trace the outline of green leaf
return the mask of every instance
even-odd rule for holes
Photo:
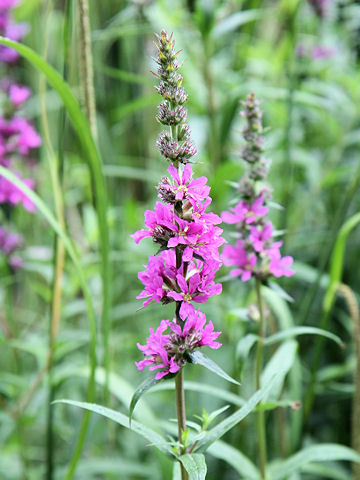
[[[266,397],[273,387],[278,378],[279,372],[262,388],[253,394],[251,398],[245,403],[245,405],[207,432],[205,434],[201,433],[201,437],[198,441],[196,447],[195,446],[196,451],[204,451],[212,444],[219,439],[226,433],[245,418],[250,413],[255,409],[256,405]]]
[[[273,313],[277,320],[279,325],[279,330],[284,330],[293,327],[294,325],[292,314],[287,303],[278,293],[268,287],[262,286],[262,294],[267,304]]]
[[[258,480],[260,477],[260,473],[255,465],[241,452],[230,445],[224,442],[219,440],[209,447],[207,451],[209,453],[216,458],[220,459],[226,462],[236,470],[241,476],[247,480]]]
[[[339,346],[343,347],[344,345],[342,341],[338,336],[320,328],[303,326],[305,327],[294,327],[279,332],[269,337],[265,341],[265,345],[271,345],[280,341],[297,336],[302,335],[308,334],[313,335],[320,335],[327,338],[332,340],[338,344]]]
[[[207,469],[204,454],[184,454],[179,457],[179,459],[183,465],[189,476],[189,480],[205,480],[206,476]]]
[[[344,223],[344,224],[341,228],[337,237],[331,259],[330,276],[330,282],[324,298],[323,309],[326,315],[331,310],[334,302],[338,286],[341,281],[346,244],[348,236],[353,229],[360,223],[360,213],[354,215]]]
[[[185,381],[184,386],[185,391],[194,391],[207,394],[224,400],[233,404],[241,407],[246,403],[245,399],[231,392],[216,387],[212,385],[205,384],[197,382]],[[166,382],[161,384],[156,385],[152,390],[153,393],[158,391],[169,390],[174,390],[175,388],[174,384],[170,382]]]
[[[292,366],[295,360],[296,352],[298,346],[297,342],[291,340],[282,344],[276,351],[267,364],[261,376],[261,383],[266,385],[274,375],[274,374],[278,372],[277,380],[273,386],[272,391],[264,399],[265,402],[269,401],[276,400],[281,391],[285,378]]]
[[[290,474],[300,469],[311,462],[326,462],[340,460],[360,463],[360,455],[350,448],[336,444],[322,444],[320,445],[312,445],[304,449],[282,462],[277,463],[269,468],[269,475],[272,480],[284,480],[289,478]]]
[[[278,295],[286,301],[292,303],[294,303],[294,299],[279,285],[276,282],[270,281],[268,283],[270,289],[277,293]]]
[[[239,363],[239,370],[240,378],[242,373],[245,362],[249,355],[251,349],[255,343],[259,340],[259,336],[254,334],[248,334],[244,336],[246,337],[241,338],[237,345],[236,352],[236,357]]]
[[[214,37],[217,38],[227,33],[231,33],[238,28],[246,23],[253,21],[260,18],[262,12],[258,9],[254,9],[250,10],[247,10],[234,13],[222,20],[214,27],[213,32]]]
[[[129,417],[121,413],[100,405],[64,399],[60,400],[53,401],[54,404],[59,403],[67,404],[81,408],[103,416],[129,429]],[[131,430],[148,440],[154,446],[164,453],[173,455],[171,447],[161,435],[139,422],[133,420]]]
[[[193,364],[197,364],[201,365],[214,373],[230,382],[239,385],[241,384],[231,377],[224,371],[213,361],[206,356],[198,350],[188,355],[188,356]]]
[[[158,382],[159,381],[155,379],[155,375],[154,375],[145,379],[136,390],[133,395],[130,403],[129,410],[129,425],[131,428],[131,424],[133,412],[137,403],[143,394]]]

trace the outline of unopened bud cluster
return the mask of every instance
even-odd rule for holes
[[[183,106],[187,101],[188,96],[182,85],[183,77],[178,73],[179,65],[177,57],[179,52],[175,52],[175,42],[172,35],[168,36],[164,29],[157,38],[156,46],[158,50],[158,54],[155,60],[158,65],[156,77],[160,79],[159,85],[155,87],[163,99],[158,108],[157,120],[162,124],[169,126],[169,132],[163,132],[160,136],[157,142],[161,155],[176,166],[180,163],[186,164],[197,152],[195,145],[190,141],[190,129],[186,123],[187,115],[187,109]]]

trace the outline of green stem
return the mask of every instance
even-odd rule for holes
[[[88,119],[93,137],[97,140],[96,110],[93,63],[91,47],[91,32],[89,12],[89,4],[88,0],[78,0],[79,12],[80,42],[79,40],[79,53],[81,77],[81,87],[83,99],[83,104],[86,115]]]
[[[179,372],[175,378],[176,403],[176,407],[178,426],[178,433],[179,443],[182,444],[182,434],[186,427],[185,397],[184,394],[184,370],[182,367]],[[181,474],[181,480],[188,480],[188,475],[185,469],[180,462]],[[185,453],[183,446],[180,450],[181,455]]]
[[[263,363],[264,339],[265,341],[266,329],[262,303],[261,288],[261,282],[257,277],[256,282],[256,289],[257,301],[259,312],[259,338],[256,351],[256,387],[258,391],[261,387],[261,375]],[[258,438],[258,444],[259,466],[262,480],[266,480],[267,449],[266,442],[265,412],[262,410],[258,410],[256,416],[256,423]]]

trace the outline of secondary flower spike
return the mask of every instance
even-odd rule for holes
[[[240,156],[247,164],[247,170],[244,176],[239,182],[238,189],[241,199],[235,206],[222,213],[222,220],[226,223],[235,225],[240,235],[235,246],[228,245],[224,247],[222,258],[225,265],[235,267],[230,273],[231,276],[239,276],[243,282],[254,276],[264,281],[271,276],[277,277],[294,275],[294,271],[290,268],[293,262],[292,256],[281,257],[280,250],[282,242],[273,242],[274,229],[271,221],[267,219],[268,208],[266,204],[271,197],[271,190],[266,180],[269,167],[269,163],[264,156],[264,138],[261,134],[263,130],[261,119],[262,113],[259,108],[259,102],[252,92],[243,103],[244,109],[241,114],[247,122],[242,131],[245,142]]]
[[[203,346],[219,348],[221,344],[215,341],[220,332],[215,332],[212,322],[206,322],[205,314],[196,309],[201,304],[206,302],[211,296],[221,294],[222,285],[215,282],[215,275],[221,264],[219,248],[224,242],[222,231],[218,226],[222,218],[207,210],[211,203],[210,192],[206,177],[194,178],[192,167],[188,162],[196,152],[196,148],[190,139],[190,129],[186,123],[187,111],[184,105],[188,97],[182,86],[182,78],[178,71],[179,67],[173,36],[163,31],[157,37],[158,56],[155,60],[158,66],[156,77],[161,81],[156,88],[163,100],[159,107],[157,118],[160,123],[168,126],[168,131],[161,133],[157,143],[160,153],[170,164],[168,168],[168,176],[164,176],[157,187],[159,200],[154,209],[145,211],[145,228],[134,233],[132,237],[136,243],[150,236],[159,249],[156,256],[149,256],[149,262],[138,276],[145,289],[136,297],[143,300],[144,307],[152,301],[163,304],[174,303],[176,316],[173,320],[162,320],[157,330],[151,329],[146,345],[137,345],[146,358],[136,364],[139,370],[149,366],[149,370],[157,370],[156,379],[178,372],[186,363],[188,354]]]

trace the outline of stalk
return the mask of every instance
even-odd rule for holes
[[[259,339],[257,343],[256,356],[256,387],[258,391],[261,387],[261,376],[263,361],[264,342],[266,333],[265,319],[264,319],[261,289],[261,281],[256,277],[256,293],[259,312]],[[256,418],[256,423],[258,438],[258,444],[259,466],[262,480],[266,480],[267,449],[266,440],[265,412],[261,409],[257,411]],[[258,405],[258,408],[261,404],[261,401]]]
[[[178,424],[178,434],[179,442],[182,443],[182,434],[186,427],[185,397],[184,394],[184,368],[181,368],[175,379],[176,403],[177,418]],[[181,462],[180,461],[181,475],[181,480],[188,480],[188,475],[186,471]],[[180,450],[181,455],[185,453],[183,446]]]
[[[78,0],[79,12],[80,41],[79,42],[79,55],[81,78],[81,86],[84,110],[89,122],[94,139],[97,139],[96,107],[94,84],[94,78],[93,63],[91,47],[91,32],[89,12],[89,4],[88,0]]]
[[[52,403],[55,397],[55,390],[53,384],[54,353],[56,345],[56,340],[60,324],[61,308],[62,286],[63,276],[65,261],[65,250],[63,242],[60,237],[55,236],[54,243],[54,255],[53,262],[54,272],[50,315],[47,363],[45,369],[48,373],[48,408],[47,412],[46,445],[46,480],[52,480],[54,476],[54,453],[53,408]],[[65,228],[64,205],[63,200],[61,180],[59,175],[58,160],[52,146],[46,107],[46,82],[45,77],[41,77],[40,82],[41,104],[41,116],[43,136],[49,162],[49,168],[52,186],[54,194],[55,206],[57,219],[62,228]],[[47,19],[54,4],[50,0],[46,14],[45,24],[47,24]],[[43,57],[46,58],[48,41],[45,37]]]

